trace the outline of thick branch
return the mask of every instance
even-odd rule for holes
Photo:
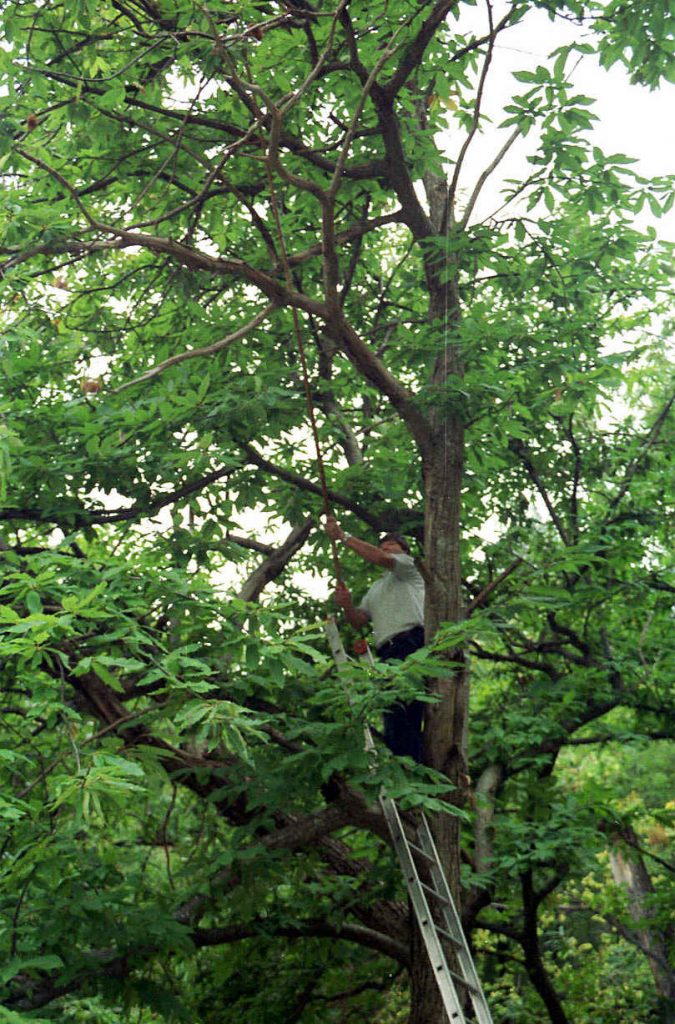
[[[567,746],[576,746],[599,745],[610,743],[618,743],[622,744],[626,742],[625,738],[622,734],[615,735],[609,734],[578,738],[569,738],[563,741],[562,745]],[[664,740],[671,741],[675,739],[675,729],[668,731],[643,733],[640,737],[652,741]],[[542,750],[547,749],[542,746]],[[548,749],[553,749],[552,746]]]
[[[135,503],[131,508],[107,510],[103,509],[97,512],[87,510],[77,511],[66,510],[60,515],[50,510],[23,508],[11,508],[0,509],[0,520],[19,520],[37,522],[51,522],[61,526],[69,533],[74,523],[78,527],[92,524],[131,521],[149,517],[164,507],[186,498],[203,490],[211,484],[230,475],[234,471],[231,466],[213,472],[188,483],[175,491],[159,496],[146,504]]]
[[[240,600],[247,601],[256,601],[266,585],[278,577],[283,571],[288,563],[304,544],[307,539],[312,528],[313,518],[307,518],[302,525],[294,528],[281,545],[268,556],[247,579],[237,595]]]
[[[277,306],[291,306],[309,313],[323,320],[326,325],[326,333],[339,343],[359,372],[388,399],[409,427],[421,450],[425,450],[430,442],[426,421],[415,405],[411,394],[388,370],[367,343],[363,341],[345,319],[342,312],[285,286],[282,282],[242,261],[215,257],[169,238],[105,226],[101,229],[118,236],[116,241],[70,242],[53,246],[42,246],[16,255],[0,267],[0,272],[24,262],[34,254],[59,252],[92,253],[136,246],[166,255],[193,270],[206,272],[221,276],[233,276],[255,286]]]
[[[392,405],[407,425],[423,458],[427,455],[431,444],[430,430],[427,421],[415,404],[413,396],[389,371],[368,344],[364,342],[343,316],[342,309],[334,310],[331,317],[326,320],[326,333],[336,341],[365,379],[390,400]]]
[[[501,654],[496,652],[488,651],[475,642],[472,645],[472,651],[479,657],[483,659],[498,662],[516,664],[534,671],[543,672],[550,676],[553,680],[559,678],[560,673],[552,663],[543,661],[534,661],[520,655],[514,653],[510,654]]]
[[[493,854],[493,829],[492,825],[495,809],[494,803],[495,795],[503,779],[504,775],[502,765],[494,764],[487,767],[482,773],[475,788],[476,811],[475,834],[475,866],[478,873],[485,871],[490,867]]]
[[[121,385],[111,392],[116,394],[130,387],[154,378],[170,367],[189,359],[210,356],[228,347],[236,341],[242,339],[251,331],[258,327],[267,320],[277,307],[275,303],[270,303],[247,323],[219,341],[199,349],[186,350],[171,357],[151,368],[136,378]]]
[[[225,538],[224,547],[229,543],[257,552],[266,556],[270,556],[274,553],[275,549],[273,545],[264,543],[252,538],[244,537],[240,535],[227,532]]]
[[[271,928],[273,934],[290,939],[298,939],[311,937],[350,940],[384,954],[405,965],[408,961],[409,954],[406,946],[386,934],[356,923],[333,924],[322,920],[300,922],[295,926],[281,925]],[[258,935],[263,928],[265,934],[270,934],[270,922],[266,920],[258,926],[254,923],[194,930],[191,936],[196,946],[200,948],[235,942]]]
[[[380,227],[400,222],[402,218],[400,209],[392,213],[356,223],[349,227],[336,233],[335,240],[338,245],[359,238]],[[322,255],[324,243],[320,242],[296,254],[289,254],[288,259],[290,265],[295,266],[299,265],[311,258]]]
[[[611,831],[610,865],[615,882],[627,891],[628,908],[635,929],[621,929],[625,937],[634,936],[631,940],[636,942],[647,957],[657,990],[666,1000],[675,1000],[675,974],[669,964],[673,936],[672,926],[669,934],[666,928],[660,928],[654,918],[652,907],[655,895],[654,885],[638,850],[637,835],[629,824]],[[632,853],[627,857],[622,847],[624,843],[632,847]]]
[[[523,927],[522,944],[525,955],[527,973],[545,1005],[552,1024],[570,1024],[558,995],[545,968],[541,955],[538,932],[537,914],[538,902],[533,889],[531,871],[526,871],[521,878],[523,905]]]
[[[261,455],[253,445],[245,442],[239,442],[240,447],[247,455],[249,461],[266,472],[300,489],[321,497],[322,493],[320,485],[296,472],[276,465]],[[394,513],[378,516],[372,514],[368,509],[346,496],[329,488],[327,493],[332,505],[339,506],[352,512],[360,519],[374,530],[380,532],[395,528],[399,523],[398,516]]]
[[[425,21],[417,35],[408,47],[394,75],[384,87],[385,91],[391,99],[397,94],[422,61],[427,47],[451,10],[457,6],[457,0],[437,0],[430,15]]]

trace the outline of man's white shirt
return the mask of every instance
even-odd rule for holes
[[[379,647],[395,635],[424,624],[424,581],[411,556],[406,554],[390,555],[394,560],[393,568],[386,570],[380,578],[370,587],[358,607],[367,613],[372,621],[374,644]]]

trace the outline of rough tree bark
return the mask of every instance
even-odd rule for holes
[[[461,583],[460,537],[461,533],[461,494],[464,458],[464,426],[460,411],[451,407],[447,394],[447,382],[451,375],[461,377],[463,371],[461,353],[449,340],[450,331],[460,315],[457,288],[446,256],[431,259],[425,268],[429,294],[429,320],[432,325],[442,324],[446,340],[434,366],[431,384],[438,397],[429,417],[429,440],[422,452],[424,483],[425,517],[424,547],[427,576],[425,614],[425,636],[430,640],[443,622],[460,623],[464,616]],[[467,782],[468,678],[464,653],[456,650],[448,653],[448,674],[432,680],[431,689],[442,698],[438,703],[427,706],[425,717],[425,758],[428,764],[446,775],[451,787],[448,800],[460,806],[465,802]],[[412,929],[411,1003],[410,1024],[433,1024],[446,1019],[436,980],[417,929]],[[459,819],[451,814],[436,814],[432,821],[432,827],[455,903],[460,911],[460,842]],[[432,229],[438,233],[447,229],[448,191],[446,182],[434,177],[425,182]],[[445,950],[452,965],[454,952]]]
[[[671,967],[673,947],[675,940],[675,929],[672,925],[662,928],[657,925],[650,910],[649,901],[654,898],[654,887],[638,847],[638,838],[630,824],[612,831],[611,836],[610,863],[614,881],[627,891],[629,912],[635,926],[634,934],[626,934],[627,938],[637,944],[647,957],[657,991],[664,999],[672,1002],[671,1012],[675,1011],[675,973]]]

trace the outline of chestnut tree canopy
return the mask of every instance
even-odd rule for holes
[[[668,814],[673,763],[672,516],[673,383],[669,375],[667,288],[673,250],[636,217],[670,210],[674,182],[640,176],[631,153],[606,153],[595,143],[593,101],[574,85],[579,62],[623,68],[637,86],[655,88],[672,74],[667,2],[536,0],[480,6],[460,0],[6,0],[0,12],[0,300],[2,304],[0,438],[0,1024],[147,1024],[170,1019],[211,1024],[440,1023],[439,992],[415,931],[376,796],[381,785],[409,811],[429,813],[497,1024],[634,1024],[669,1020],[675,994]],[[306,574],[333,574],[297,337],[302,338],[331,506],[347,530],[370,540],[391,529],[410,535],[427,582],[426,648],[403,665],[336,671],[321,632],[322,607]],[[427,699],[426,768],[363,749],[362,723],[412,692]],[[547,59],[524,54],[507,93],[494,97],[493,70],[511,35],[543,19],[577,28]],[[346,551],[343,572],[356,595],[373,579],[365,564]]]

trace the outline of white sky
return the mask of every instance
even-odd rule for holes
[[[580,60],[572,54],[566,65],[568,73],[573,69],[572,81],[573,91],[597,99],[596,104],[588,109],[598,117],[592,133],[593,144],[599,146],[607,155],[621,153],[639,160],[632,168],[647,178],[675,172],[675,133],[673,129],[675,105],[675,88],[667,84],[655,92],[631,83],[622,65],[616,64],[609,70],[602,69],[594,56],[586,56]],[[545,64],[548,54],[558,47],[584,41],[587,30],[563,20],[552,22],[543,10],[529,12],[521,23],[500,33],[487,80],[484,109],[493,119],[495,129],[502,119],[501,107],[514,92],[524,92],[530,87],[513,79],[513,71],[534,70],[538,64]],[[497,208],[500,179],[517,178],[523,173],[525,154],[532,151],[532,133],[515,145],[485,190],[474,215],[475,220]],[[492,133],[487,131],[471,145],[463,180],[469,183],[489,164],[513,127]],[[656,220],[646,206],[635,225],[642,230],[651,223],[661,237],[675,238],[675,207],[666,217]],[[466,16],[457,23],[460,31],[487,32],[487,17],[483,6],[472,9],[466,9]],[[500,0],[493,4],[495,24],[506,12],[511,4]]]

